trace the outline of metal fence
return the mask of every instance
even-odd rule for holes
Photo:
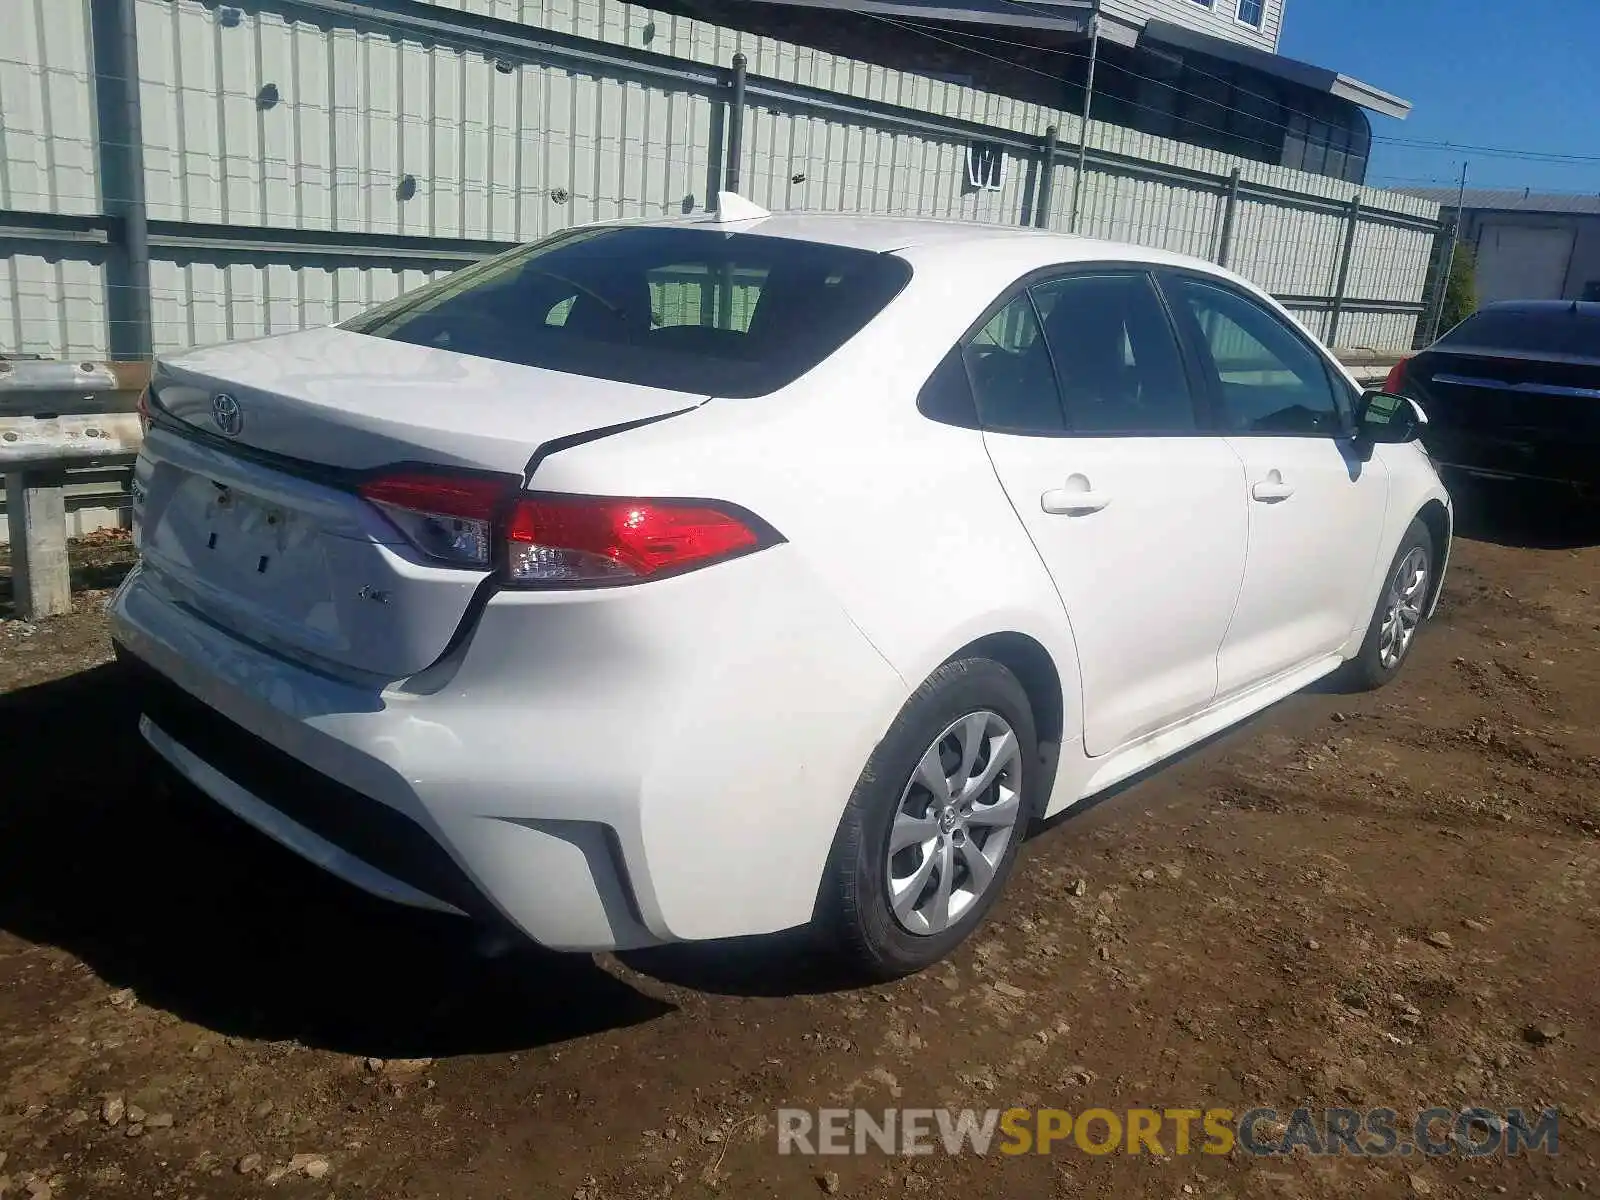
[[[143,439],[136,399],[150,378],[148,364],[74,363],[0,360],[0,472],[5,473],[4,542],[9,545],[13,605],[22,618],[57,615],[71,608],[66,538],[123,522],[128,471]]]
[[[0,350],[64,358],[139,358],[155,351],[328,323],[505,246],[586,220],[696,212],[727,185],[765,206],[943,217],[1049,228],[1079,232],[1172,249],[1222,261],[1277,294],[1311,330],[1337,346],[1402,347],[1411,344],[1437,228],[1438,206],[1091,122],[1079,186],[1077,116],[609,0],[259,0],[247,9],[205,0],[17,0],[0,53]]]

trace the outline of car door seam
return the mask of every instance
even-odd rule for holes
[[[1040,568],[1057,598],[1076,661],[1074,665],[1078,686],[1078,722],[1080,737],[1087,717],[1081,656],[1071,614],[1059,584],[1049,567],[1043,552],[1005,483],[988,445],[988,431],[980,430],[979,436],[996,485],[1016,518],[1019,528],[1033,550]],[[1067,741],[1067,730],[1064,719],[1062,736],[1063,744]]]
[[[1232,607],[1222,637],[1217,646],[1214,661],[1216,676],[1216,688],[1207,709],[1215,706],[1222,697],[1221,655],[1233,632],[1242,602],[1245,583],[1249,576],[1252,537],[1251,526],[1256,516],[1250,493],[1251,486],[1248,463],[1230,437],[1221,435],[1220,439],[1239,464],[1240,494],[1246,520],[1244,531],[1244,552],[1242,556],[1239,576]]]

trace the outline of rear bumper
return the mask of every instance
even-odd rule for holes
[[[349,882],[391,900],[509,923],[551,949],[598,950],[775,931],[809,921],[837,822],[857,776],[906,694],[905,685],[797,561],[782,548],[674,580],[594,594],[501,594],[487,605],[472,636],[450,660],[381,691],[323,676],[225,633],[173,601],[145,572],[133,572],[112,602],[113,635],[140,693],[146,740],[195,785],[267,835]]]
[[[1449,430],[1433,434],[1427,441],[1428,451],[1441,469],[1484,478],[1527,481],[1600,490],[1600,446],[1583,440],[1551,441],[1499,438]]]
[[[1600,479],[1596,479],[1568,476],[1554,476],[1534,471],[1514,471],[1441,460],[1438,464],[1440,471],[1476,479],[1547,485],[1553,488],[1568,488],[1581,493],[1600,492]]]

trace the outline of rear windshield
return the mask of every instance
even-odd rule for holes
[[[1439,340],[1439,346],[1454,350],[1495,350],[1526,354],[1600,358],[1600,314],[1566,306],[1552,307],[1533,310],[1484,310],[1468,318]]]
[[[856,333],[904,287],[912,274],[906,261],[892,256],[809,242],[700,228],[635,226],[577,229],[477,264],[354,318],[342,328],[369,335],[603,379],[726,397],[761,396],[785,385],[820,363]]]

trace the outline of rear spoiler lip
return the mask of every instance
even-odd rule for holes
[[[266,468],[341,491],[354,492],[369,479],[398,472],[471,476],[504,483],[508,489],[520,487],[523,480],[514,474],[486,469],[454,466],[421,460],[399,460],[374,467],[346,468],[269,451],[215,434],[175,416],[161,406],[153,396],[150,403],[151,431],[159,430]]]
[[[1541,363],[1564,366],[1588,367],[1600,371],[1600,356],[1525,351],[1503,347],[1461,345],[1457,346],[1437,343],[1415,353],[1417,357],[1425,355],[1464,359],[1481,359]]]
[[[1567,399],[1579,399],[1600,400],[1600,388],[1583,388],[1527,381],[1513,382],[1441,371],[1430,376],[1430,382],[1518,394],[1545,395]]]

